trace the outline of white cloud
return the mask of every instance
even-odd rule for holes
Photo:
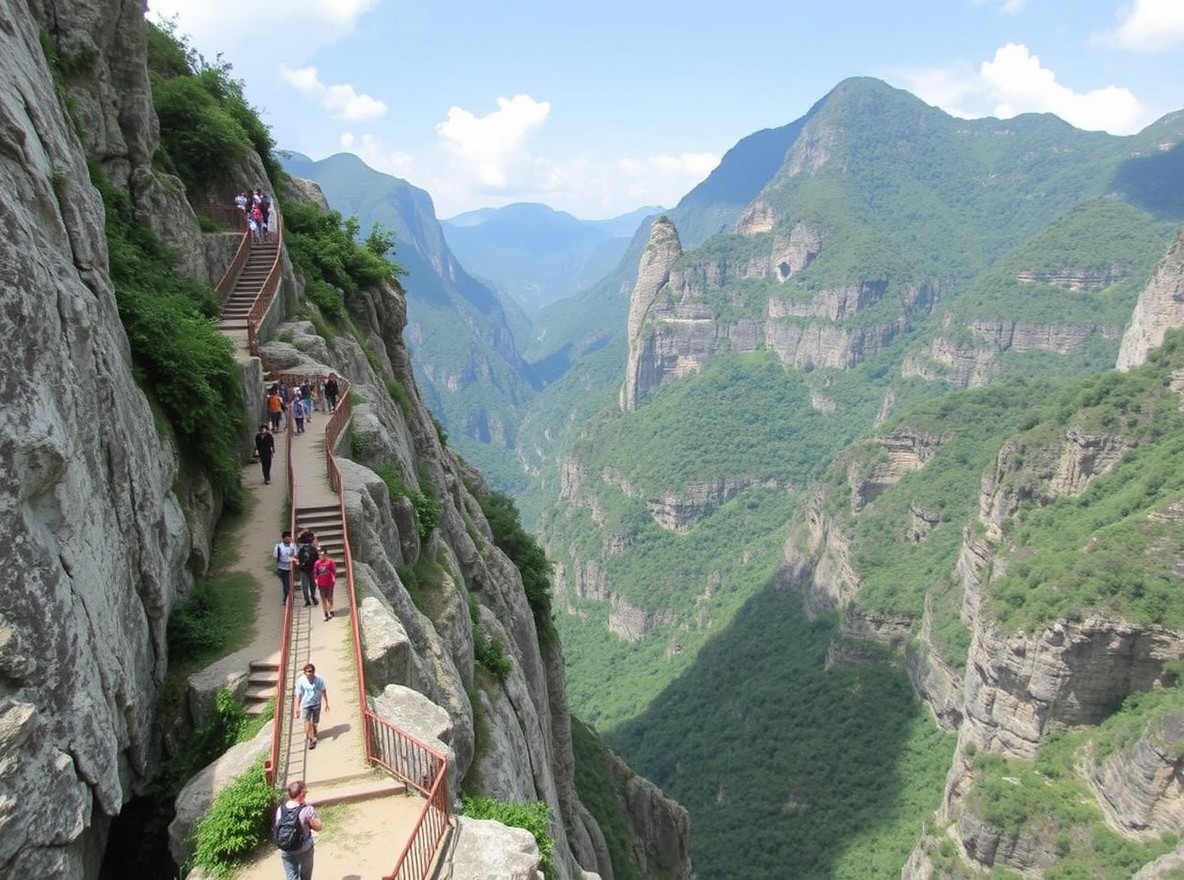
[[[1156,114],[1143,105],[1128,88],[1111,85],[1085,92],[1078,92],[1058,82],[1054,72],[1042,66],[1039,58],[1022,44],[1010,43],[997,50],[993,59],[982,63],[977,71],[965,66],[902,72],[898,74],[908,88],[924,100],[956,116],[970,118],[992,115],[1005,118],[1028,112],[1050,112],[1081,129],[1106,131],[1114,134],[1132,134],[1152,122]]]
[[[481,118],[462,108],[454,106],[449,109],[447,119],[435,127],[448,149],[468,172],[475,175],[481,184],[493,189],[509,187],[517,175],[528,173],[533,163],[525,145],[529,134],[545,125],[551,106],[547,101],[539,102],[527,95],[516,95],[511,99],[497,98],[498,109]]]
[[[1000,12],[1010,15],[1017,15],[1024,11],[1028,0],[972,0],[972,4],[976,6],[989,5],[997,5]]]
[[[380,0],[284,0],[278,3],[242,2],[238,0],[147,0],[152,20],[176,19],[179,33],[192,37],[199,50],[209,55],[243,49],[266,53],[274,46],[282,44],[286,57],[300,57],[320,46],[329,45],[352,30],[363,15],[375,7]]]
[[[373,97],[357,93],[353,86],[348,84],[325,85],[320,81],[317,69],[312,66],[296,69],[280,64],[279,71],[282,79],[302,94],[319,102],[333,119],[351,122],[372,122],[383,117],[388,109],[385,103]]]
[[[1120,22],[1116,30],[1098,36],[1095,42],[1108,46],[1145,53],[1156,53],[1184,46],[1184,4],[1179,0],[1134,0],[1133,5],[1122,8],[1118,14]]]

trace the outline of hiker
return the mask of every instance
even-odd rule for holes
[[[296,716],[302,718],[305,724],[306,742],[309,749],[315,749],[317,742],[317,729],[320,719],[322,702],[326,713],[330,710],[326,684],[323,678],[315,674],[315,666],[310,662],[304,666],[304,676],[298,678],[295,687],[294,707]]]
[[[312,387],[307,376],[305,376],[299,387],[305,420],[310,424],[312,420],[313,400],[313,396]]]
[[[290,406],[289,406],[291,417],[295,420],[296,428],[295,433],[304,433],[304,408],[302,399],[299,388],[294,386],[290,392]]]
[[[333,604],[336,574],[336,563],[329,555],[327,548],[321,547],[319,551],[319,557],[313,567],[314,585],[319,592],[323,604],[324,620],[327,621],[334,616]]]
[[[259,431],[256,436],[254,445],[256,453],[260,461],[265,484],[270,484],[271,468],[275,448],[274,439],[269,429],[268,424],[264,423],[259,426]]]
[[[277,807],[273,825],[276,842],[279,847],[286,880],[311,880],[314,860],[314,841],[312,831],[322,831],[322,824],[312,805],[306,803],[307,786],[301,779],[289,784],[286,789],[287,799]]]
[[[298,535],[296,559],[298,567],[305,607],[318,604],[315,585],[313,581],[313,567],[318,558],[319,543],[314,532],[306,528]]]
[[[281,419],[284,409],[284,403],[282,397],[280,396],[278,386],[273,387],[267,398],[267,412],[273,434],[279,430]]]
[[[285,530],[282,534],[281,542],[277,543],[273,551],[273,555],[277,566],[277,575],[281,583],[282,595],[282,605],[287,603],[291,581],[291,574],[292,562],[297,553],[297,548],[292,542],[291,531]]]
[[[329,412],[332,413],[336,410],[339,392],[339,387],[336,374],[331,372],[324,384],[325,395],[327,399],[329,407]]]

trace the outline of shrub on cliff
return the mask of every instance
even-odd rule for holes
[[[222,493],[231,507],[237,505],[239,467],[234,448],[247,429],[242,384],[229,339],[219,332],[213,320],[219,308],[212,290],[177,273],[174,256],[148,229],[137,224],[128,194],[112,186],[94,165],[90,177],[104,199],[111,279],[114,285],[119,314],[129,340],[136,380],[168,420],[183,462],[191,462],[205,471],[214,487]]]
[[[231,66],[219,58],[211,64],[178,36],[171,22],[158,25],[147,23],[148,61],[155,107],[160,123],[160,162],[181,178],[191,196],[204,191],[226,166],[254,151],[259,155],[271,181],[279,180],[282,172],[273,155],[274,143],[268,129],[244,97],[242,82],[231,77]]]

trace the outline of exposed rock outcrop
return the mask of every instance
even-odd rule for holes
[[[1172,244],[1139,297],[1131,322],[1124,333],[1117,361],[1117,369],[1126,371],[1145,362],[1149,352],[1162,344],[1166,331],[1184,326],[1184,230]]]
[[[189,567],[195,549],[175,486],[178,462],[156,431],[152,413],[135,380],[107,269],[103,205],[90,183],[82,144],[57,95],[39,40],[43,31],[65,52],[102,49],[91,61],[132,56],[142,68],[140,4],[127,2],[123,21],[102,4],[32,5],[8,2],[0,7],[5,50],[0,57],[0,182],[5,205],[0,261],[3,289],[0,328],[13,341],[0,356],[5,417],[0,427],[0,461],[7,475],[0,510],[11,570],[22,572],[0,615],[0,727],[4,757],[0,762],[1,874],[17,877],[94,877],[110,817],[153,775],[158,746],[154,733],[156,695],[166,669],[165,629],[168,613],[193,580]],[[106,79],[98,74],[76,92],[84,130],[112,171],[149,161],[156,143],[143,102],[146,73],[137,87],[117,60]],[[205,533],[210,521],[194,523]]]

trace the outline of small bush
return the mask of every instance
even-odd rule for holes
[[[490,819],[508,826],[525,829],[534,836],[541,856],[540,865],[546,877],[554,877],[554,863],[551,856],[555,841],[549,834],[551,817],[549,808],[545,802],[524,803],[502,802],[486,796],[462,798],[462,811],[464,815],[478,819]]]
[[[406,391],[398,381],[393,379],[387,379],[385,383],[388,393],[392,400],[398,405],[405,416],[410,414],[410,400]]]
[[[266,838],[269,832],[271,816],[278,801],[277,794],[266,782],[261,761],[224,789],[218,796],[208,812],[197,825],[193,837],[196,847],[192,864],[214,878],[226,878],[253,849]]]
[[[478,501],[493,532],[494,542],[519,569],[527,599],[540,632],[549,632],[552,626],[551,617],[552,603],[550,575],[550,564],[541,546],[521,525],[517,508],[512,498],[499,492],[492,491],[487,494],[478,494]]]

